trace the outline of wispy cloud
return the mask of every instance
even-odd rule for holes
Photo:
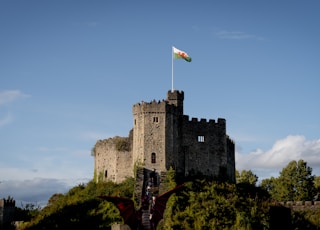
[[[12,114],[8,112],[4,117],[0,117],[0,127],[10,124],[13,120],[13,118]]]
[[[23,180],[32,179],[36,177],[49,178],[61,179],[84,178],[93,176],[93,167],[94,160],[90,153],[90,150],[77,149],[61,150],[64,148],[53,148],[41,147],[22,154],[15,154],[15,161],[10,163],[0,162],[0,180]]]
[[[18,90],[2,90],[4,91],[0,91],[0,106],[6,104],[10,103],[16,100],[22,98],[26,98],[31,96],[26,94],[25,94]]]
[[[264,38],[262,37],[250,34],[240,31],[229,31],[223,30],[215,33],[216,36],[221,39],[239,40],[251,39],[258,40],[264,40]]]
[[[1,175],[0,179],[1,181],[22,180],[30,179],[41,176],[43,177],[52,178],[52,176],[59,176],[58,174],[52,175],[53,173],[44,170],[37,165],[32,165],[30,164],[25,167],[18,165],[13,166],[3,165],[0,164],[0,175]],[[25,163],[28,164],[28,162]],[[58,177],[61,178],[61,177],[62,176]]]
[[[68,180],[64,180],[44,178],[36,178],[28,180],[20,180],[2,181],[0,187],[0,194],[4,197],[12,196],[16,201],[16,206],[24,205],[27,203],[32,203],[40,206],[44,206],[52,195],[56,193],[64,193],[68,191],[68,189],[81,183],[85,183],[89,181],[89,179],[82,179],[70,181]]]
[[[18,90],[4,90],[0,91],[0,107],[5,105],[8,104],[12,103],[17,100],[24,98],[30,97],[29,95],[25,94]],[[6,111],[4,116],[0,114],[0,127],[2,127],[9,124],[13,122],[13,116],[10,112]]]
[[[0,181],[17,181],[32,180],[39,177],[44,178],[53,178],[61,180],[68,180],[72,182],[78,178],[89,178],[93,177],[93,158],[88,151],[86,156],[82,155],[72,155],[63,160],[62,161],[62,156],[38,156],[39,160],[37,161],[32,157],[28,160],[17,157],[17,163],[9,165],[0,163]]]
[[[316,140],[308,140],[303,136],[292,136],[292,135],[280,140],[279,140],[274,144],[270,150],[265,151],[258,149],[248,154],[241,154],[236,151],[236,166],[238,170],[246,169],[247,170],[251,170],[262,173],[264,175],[257,175],[268,178],[275,175],[268,175],[268,173],[273,172],[280,172],[290,161],[295,160],[297,161],[301,159],[308,163],[314,170],[315,175],[316,174],[320,173],[319,171],[315,171],[320,168],[320,139]]]
[[[58,166],[53,163],[52,159],[42,158],[41,165],[31,164],[28,169],[20,168],[10,168],[0,164],[0,175],[17,175],[8,179],[4,177],[0,178],[1,182],[0,187],[0,194],[5,197],[9,195],[16,199],[19,206],[21,202],[28,203],[32,202],[41,205],[45,205],[48,199],[55,193],[65,193],[72,187],[81,183],[85,183],[92,179],[82,172],[84,167],[79,167],[79,171],[73,173],[74,169],[68,170],[73,165],[63,164]],[[312,140],[308,140],[303,136],[296,135],[296,136],[291,135],[275,142],[271,149],[266,151],[258,149],[247,154],[236,152],[236,167],[238,171],[244,169],[251,170],[261,179],[279,176],[279,173],[290,161],[304,159],[313,169],[313,173],[319,176],[320,160],[319,156],[320,152],[320,139]],[[51,149],[46,147],[42,147],[43,152]],[[53,148],[57,151],[63,150],[63,148]],[[67,179],[64,175],[69,175]]]

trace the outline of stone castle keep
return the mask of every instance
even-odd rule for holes
[[[143,184],[152,179],[154,183],[159,184],[163,175],[172,167],[178,176],[188,177],[200,174],[214,178],[221,178],[231,182],[235,182],[235,144],[226,133],[226,120],[221,118],[216,121],[196,118],[189,119],[189,116],[183,114],[184,91],[168,91],[166,100],[159,101],[145,102],[134,104],[132,109],[133,115],[133,128],[129,133],[128,137],[115,137],[103,140],[99,140],[95,145],[93,151],[95,166],[95,175],[96,181],[106,180],[110,180],[117,183],[122,181],[127,177],[135,177],[134,173],[136,166],[140,166],[144,168],[144,173]]]
[[[15,200],[9,197],[8,199],[0,199],[0,230],[7,229],[12,229],[11,223],[14,219],[15,205]]]

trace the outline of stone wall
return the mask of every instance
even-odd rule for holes
[[[188,116],[184,116],[183,123],[183,144],[185,153],[185,171],[186,175],[194,173],[200,173],[204,175],[218,177],[221,173],[225,173],[227,172],[221,172],[222,168],[227,168],[228,160],[227,151],[227,147],[226,124],[225,119],[219,118],[217,123],[213,120],[208,121],[205,119],[198,120],[197,118],[192,118],[190,121]]]
[[[123,181],[127,177],[133,177],[132,151],[132,135],[129,135],[129,137],[116,137],[103,140],[99,140],[96,144],[94,148],[95,164],[95,175],[96,181],[106,180],[110,180],[115,182],[119,182]]]
[[[225,119],[211,120],[193,118],[189,121],[189,116],[183,115],[183,109],[184,91],[168,91],[166,100],[158,101],[154,100],[149,103],[143,102],[134,104],[132,109],[134,126],[128,138],[120,137],[116,137],[98,141],[95,146],[94,150],[95,162],[95,172],[97,180],[104,179],[120,182],[128,176],[133,176],[134,165],[139,165],[149,170],[153,170],[160,174],[167,171],[172,166],[176,171],[177,175],[184,177],[190,175],[200,173],[204,175],[223,178],[230,181],[235,182],[235,153],[234,142],[226,135],[226,123]],[[117,147],[121,141],[130,143],[130,149],[120,149]]]
[[[320,201],[289,201],[285,202],[276,202],[276,204],[289,208],[295,211],[309,210],[320,209]]]
[[[227,178],[230,182],[234,183],[236,182],[236,178],[235,171],[236,173],[235,158],[235,145],[234,141],[227,136]]]
[[[15,200],[14,200],[10,198],[6,199],[0,199],[0,230],[5,229],[9,229],[10,225],[11,227],[11,222],[12,222],[14,218],[15,204]]]
[[[133,106],[133,116],[134,120],[133,137],[133,161],[138,162],[144,165],[144,167],[151,169],[153,168],[159,171],[166,170],[165,165],[165,127],[164,125],[166,117],[166,106],[167,106],[165,101],[160,102],[155,100],[149,103],[138,103]]]
[[[111,227],[111,230],[131,230],[131,229],[128,225],[124,224],[120,224],[116,223],[117,224],[113,224]]]

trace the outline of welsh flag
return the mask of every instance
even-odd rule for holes
[[[192,58],[185,52],[178,49],[174,47],[173,48],[174,59],[183,59],[189,62],[193,61],[192,60]]]

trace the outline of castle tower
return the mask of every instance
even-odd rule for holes
[[[11,223],[14,219],[15,204],[15,200],[11,199],[13,198],[8,197],[8,199],[0,199],[0,230],[5,229],[9,229],[11,227]]]
[[[178,111],[178,115],[183,115],[183,108],[184,92],[182,91],[178,91],[174,90],[176,91],[168,91],[167,96],[168,103],[176,106]]]
[[[133,131],[133,147],[132,151],[133,157],[133,164],[140,164],[149,169],[155,169],[158,171],[165,171],[165,159],[162,157],[165,156],[165,128],[166,106],[166,101],[159,102],[155,100],[149,103],[144,102],[133,105],[133,118],[134,122]]]
[[[150,170],[155,170],[159,172],[166,171],[173,163],[178,153],[178,146],[180,143],[179,139],[181,135],[179,129],[181,126],[181,119],[183,112],[183,105],[184,93],[177,91],[169,91],[167,95],[167,100],[159,101],[153,101],[149,103],[144,102],[135,104],[133,107],[133,118],[134,122],[133,135],[133,163],[142,163],[144,167]]]
[[[235,144],[229,137],[226,132],[226,120],[219,117],[216,121],[212,119],[196,118],[191,118],[183,113],[184,92],[175,90],[167,92],[167,99],[160,101],[143,102],[134,104],[132,108],[133,118],[133,128],[128,137],[116,137],[98,141],[95,146],[94,150],[95,162],[95,175],[98,181],[101,179],[119,182],[123,180],[128,176],[133,176],[134,169],[138,166],[143,167],[141,187],[151,179],[156,179],[158,183],[172,165],[178,177],[184,178],[199,174],[216,178],[223,178],[232,182],[235,182]]]
[[[167,100],[169,105],[167,110],[166,117],[166,167],[168,170],[171,166],[176,170],[176,173],[184,173],[184,156],[181,152],[182,137],[183,117],[183,109],[184,91],[168,91],[167,96]]]

